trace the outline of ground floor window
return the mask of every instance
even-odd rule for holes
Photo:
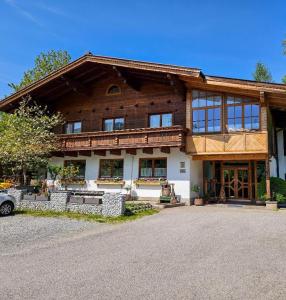
[[[124,163],[123,159],[101,159],[100,162],[99,178],[114,178],[118,177],[119,178],[123,178],[123,167]]]
[[[166,178],[167,176],[167,158],[159,158],[151,159],[147,158],[149,159],[140,159],[139,164],[139,177],[149,177]]]
[[[65,160],[64,162],[64,166],[66,167],[72,165],[78,168],[79,170],[79,175],[78,173],[77,178],[84,179],[85,177],[86,161],[84,160]]]

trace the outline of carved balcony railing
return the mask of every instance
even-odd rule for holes
[[[263,132],[236,132],[223,134],[203,135],[199,135],[187,136],[186,148],[186,152],[193,155],[200,155],[223,154],[247,154],[264,153],[268,153],[268,141],[267,132]]]
[[[78,134],[62,134],[58,135],[61,151],[70,151],[93,150],[101,150],[124,149],[139,148],[184,147],[185,145],[185,129],[180,126],[172,126],[174,127],[156,128],[149,128],[131,129],[109,132],[85,132]]]

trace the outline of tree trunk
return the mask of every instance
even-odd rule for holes
[[[23,185],[26,185],[27,183],[27,170],[25,166],[22,168],[23,183]]]

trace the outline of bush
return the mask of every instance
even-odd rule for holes
[[[286,181],[280,178],[275,177],[271,177],[270,180],[271,189],[271,193],[274,194],[277,201],[277,195],[281,202],[282,201],[286,201]],[[258,183],[257,190],[259,199],[263,199],[265,194],[266,194],[266,182],[265,178],[262,178],[260,183]],[[281,200],[282,198],[281,199],[282,196],[285,197],[285,200]]]
[[[277,193],[275,195],[275,200],[279,203],[285,203],[286,202],[286,198],[283,194]]]
[[[152,209],[152,205],[148,203],[126,203],[125,209],[126,208],[125,214],[128,215],[132,215],[137,213],[140,212]]]

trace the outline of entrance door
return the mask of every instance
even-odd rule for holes
[[[223,172],[223,177],[225,190],[225,194],[226,198],[241,199],[249,199],[249,194],[248,173],[248,169],[247,167],[235,166],[231,166],[227,167],[224,167]]]

